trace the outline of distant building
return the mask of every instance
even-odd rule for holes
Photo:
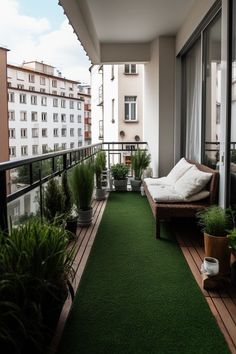
[[[100,66],[96,65],[91,67],[91,102],[93,115],[92,136],[93,144],[101,141],[120,142],[128,142],[126,148],[131,149],[134,142],[143,141],[143,65],[133,64],[126,64],[122,65],[104,65]],[[130,164],[130,152],[123,155],[123,162]]]
[[[33,61],[25,63],[21,66],[7,65],[8,95],[9,144],[9,150],[10,158],[36,155],[52,151],[76,148],[84,145],[84,99],[89,100],[89,95],[80,94],[78,86],[79,82],[67,79],[62,77],[60,72],[54,73],[54,67],[41,62]]]

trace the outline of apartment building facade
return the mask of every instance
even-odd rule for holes
[[[25,63],[21,66],[7,65],[8,97],[8,114],[9,136],[9,154],[11,158],[37,155],[51,151],[76,148],[84,145],[84,100],[82,95],[78,95],[78,82],[63,78],[59,72],[56,76],[53,67],[42,62],[33,62]]]
[[[132,149],[132,143],[142,141],[143,137],[143,65],[138,65],[134,64],[114,65],[95,65],[91,67],[91,98],[93,115],[92,136],[93,142],[96,143],[103,141],[116,142],[131,142],[124,148]],[[124,153],[122,161],[126,163],[130,163],[130,153]]]

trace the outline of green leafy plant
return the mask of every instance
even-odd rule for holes
[[[106,167],[106,155],[104,151],[100,151],[96,154],[96,158],[94,164],[94,168],[96,179],[96,188],[101,189],[102,187],[102,171],[104,171]]]
[[[87,210],[91,209],[92,198],[93,194],[94,182],[94,170],[92,164],[89,162],[85,162],[78,165],[73,169],[70,182],[72,190],[74,201],[78,211],[81,210]]]
[[[11,228],[9,236],[0,231],[0,308],[1,312],[0,321],[0,344],[3,352],[16,353],[25,353],[28,347],[32,346],[32,350],[39,349],[43,352],[42,344],[57,320],[54,316],[60,310],[69,291],[73,297],[71,282],[74,276],[72,265],[74,257],[74,253],[75,247],[67,248],[68,240],[68,236],[64,229],[58,227],[53,224],[43,223],[38,219],[31,219],[26,223],[16,228]]]
[[[229,230],[227,236],[229,240],[229,245],[230,245],[232,249],[236,251],[236,227],[235,227],[231,230]]]
[[[67,172],[65,171],[62,175],[62,193],[64,198],[63,203],[63,212],[66,214],[70,214],[73,206],[73,198],[72,194],[68,181]]]
[[[141,180],[142,174],[144,169],[146,169],[149,165],[151,161],[151,155],[145,150],[137,149],[131,159],[131,166],[134,172],[134,176],[136,180]]]
[[[127,178],[128,172],[129,171],[128,166],[122,163],[117,163],[111,167],[111,173],[114,179],[117,180],[123,180]]]
[[[226,236],[228,232],[227,230],[229,230],[232,226],[232,218],[229,212],[229,210],[226,210],[219,206],[215,205],[200,211],[197,215],[199,222],[199,224],[202,228],[204,232],[210,235],[217,236]]]
[[[63,214],[64,212],[64,207],[65,203],[63,191],[61,186],[59,182],[56,178],[52,178],[48,183],[45,189],[44,194],[43,202],[44,208],[44,215],[46,219],[52,222],[55,218]]]

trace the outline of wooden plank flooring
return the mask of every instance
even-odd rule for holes
[[[236,289],[232,288],[228,283],[225,288],[217,291],[207,291],[202,288],[202,277],[200,269],[204,256],[203,237],[196,231],[196,227],[194,228],[184,224],[174,224],[174,231],[184,256],[211,310],[228,344],[230,350],[232,354],[236,354]],[[83,272],[97,232],[106,204],[106,200],[104,201],[94,201],[94,217],[92,226],[77,229],[77,240],[76,244],[77,250],[76,255],[74,260],[75,278],[73,286],[75,291],[77,290]],[[62,311],[55,336],[53,338],[50,354],[56,353],[58,344],[67,318],[71,307],[71,301],[69,298],[65,304]]]
[[[232,354],[236,354],[236,289],[231,286],[230,282],[226,283],[224,289],[220,289],[217,291],[207,291],[202,288],[202,277],[200,268],[203,261],[204,255],[203,237],[197,230],[192,227],[183,227],[183,225],[177,228],[177,239],[187,262],[210,308],[228,344],[230,350]],[[176,224],[175,229],[176,231]]]

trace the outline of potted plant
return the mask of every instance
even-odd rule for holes
[[[215,258],[219,260],[219,273],[223,275],[229,273],[230,269],[230,255],[229,244],[227,236],[228,232],[232,225],[232,221],[231,216],[228,211],[216,205],[214,205],[201,211],[197,214],[198,220],[199,218],[199,223],[202,228],[204,232],[204,240],[205,256]]]
[[[62,184],[63,202],[64,200],[63,207],[63,212],[65,216],[66,224],[66,229],[70,232],[73,237],[72,238],[76,235],[77,225],[77,218],[73,213],[73,198],[72,193],[69,186],[67,172],[65,171],[62,175]]]
[[[102,188],[102,172],[105,170],[106,166],[106,155],[104,151],[99,151],[96,155],[96,160],[95,158],[94,166],[96,181],[96,199],[99,200],[104,200],[106,197],[106,189]]]
[[[1,310],[0,323],[0,345],[4,353],[17,353],[21,354],[33,352],[38,353],[46,352],[45,347],[49,342],[52,336],[58,320],[63,304],[69,293],[73,296],[71,281],[73,281],[74,275],[72,266],[75,254],[75,245],[68,249],[68,239],[67,234],[64,229],[53,224],[42,222],[38,219],[32,219],[24,224],[11,229],[8,236],[0,230],[0,306]]]
[[[117,191],[126,191],[127,189],[127,184],[128,168],[129,167],[122,163],[117,163],[111,167],[111,174],[114,180],[114,184],[116,192]]]
[[[131,159],[131,165],[132,169],[134,172],[134,179],[131,180],[131,186],[133,191],[140,191],[141,184],[141,180],[143,172],[149,165],[151,160],[151,157],[149,153],[147,153],[147,150],[145,150],[137,149]]]
[[[228,235],[227,235],[229,242],[230,250],[234,257],[234,261],[231,266],[231,280],[234,285],[236,285],[236,227],[232,228],[234,229],[228,231]]]
[[[83,162],[76,166],[73,170],[71,176],[71,184],[72,192],[75,204],[77,209],[78,219],[78,226],[87,226],[91,224],[93,215],[92,203],[92,199],[94,186],[94,170],[92,164],[89,162]]]

